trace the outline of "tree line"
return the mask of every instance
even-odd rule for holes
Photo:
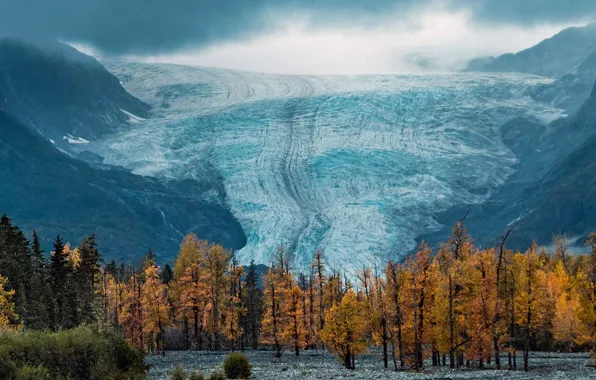
[[[493,365],[497,368],[527,369],[531,350],[585,351],[596,348],[596,235],[592,234],[588,242],[592,254],[569,254],[565,237],[554,237],[552,254],[533,243],[524,253],[506,249],[509,229],[495,246],[487,249],[476,247],[467,232],[463,220],[456,224],[449,239],[435,251],[424,243],[404,262],[389,261],[382,267],[364,267],[354,277],[327,267],[323,251],[316,251],[310,270],[302,272],[290,267],[290,254],[282,247],[278,248],[267,273],[260,278],[254,263],[245,268],[222,246],[199,240],[193,233],[185,237],[173,266],[159,267],[152,251],[137,265],[112,262],[103,266],[94,236],[90,235],[74,250],[57,237],[48,260],[41,249],[35,232],[31,241],[4,215],[0,223],[0,326],[11,328],[62,330],[82,324],[110,325],[118,329],[127,340],[145,351],[165,353],[167,347],[195,350],[235,350],[269,348],[278,357],[287,349],[299,356],[302,350],[327,348],[347,368],[354,370],[357,356],[373,346],[381,347],[383,366],[396,369],[422,369],[428,360],[433,366],[448,365],[452,368]],[[518,365],[518,351],[524,361]]]

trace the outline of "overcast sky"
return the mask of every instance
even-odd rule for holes
[[[0,36],[17,37],[28,39],[58,38],[97,56],[124,56],[136,59],[223,67],[268,72],[312,74],[347,74],[418,71],[421,65],[430,70],[446,70],[456,68],[466,59],[478,55],[495,55],[528,47],[568,26],[583,25],[596,19],[596,0],[167,0],[0,0]]]

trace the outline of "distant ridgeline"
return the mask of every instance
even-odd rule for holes
[[[489,365],[498,369],[517,369],[517,351],[523,354],[523,368],[528,371],[530,350],[588,352],[596,347],[596,233],[586,243],[592,253],[575,255],[569,252],[566,239],[562,236],[554,238],[552,254],[532,244],[523,254],[506,248],[511,230],[506,231],[494,248],[482,249],[475,246],[462,220],[454,226],[448,240],[436,252],[424,243],[403,263],[389,261],[382,267],[365,267],[354,276],[328,268],[325,253],[318,250],[308,272],[290,268],[288,252],[280,246],[260,287],[256,265],[243,268],[222,245],[209,244],[190,234],[183,239],[175,263],[159,268],[152,251],[137,265],[113,262],[103,265],[94,235],[88,235],[76,249],[57,237],[49,258],[41,249],[35,232],[30,243],[20,229],[4,215],[0,221],[0,330],[37,329],[67,330],[81,325],[98,326],[101,331],[116,331],[136,347],[146,352],[163,352],[167,349],[190,350],[233,350],[268,348],[279,358],[287,348],[298,357],[302,350],[326,347],[347,369],[355,369],[358,356],[374,345],[382,347],[383,356],[377,365],[396,369],[420,369],[429,364],[454,368]],[[59,371],[58,366],[42,361],[34,363]],[[82,332],[89,339],[89,332]]]

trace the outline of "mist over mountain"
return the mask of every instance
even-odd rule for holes
[[[596,24],[590,24],[584,27],[574,27],[565,29],[552,37],[541,42],[534,46],[517,53],[510,53],[495,57],[486,57],[474,59],[469,62],[465,71],[486,72],[519,72],[554,78],[554,82],[537,88],[531,95],[537,100],[550,103],[571,113],[575,113],[589,96],[596,79]]]
[[[551,38],[547,39],[532,47],[517,53],[510,53],[495,57],[480,58],[473,60],[468,64],[467,71],[510,72],[519,72],[557,78],[575,69],[589,56],[596,50],[596,23],[583,27],[574,27],[565,29]]]

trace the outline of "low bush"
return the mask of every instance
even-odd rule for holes
[[[17,378],[17,369],[16,365],[10,358],[6,350],[0,350],[0,379],[12,380]]]
[[[42,366],[29,366],[27,365],[19,368],[17,378],[19,380],[52,380],[51,374],[49,370]]]
[[[178,367],[174,369],[171,374],[171,380],[186,380],[187,376],[186,373],[183,368],[179,367]]]
[[[240,353],[230,353],[225,359],[223,363],[223,367],[227,378],[232,379],[249,379],[252,374],[252,366],[246,357],[246,356]]]
[[[144,361],[143,353],[131,346],[114,331],[100,330],[84,327],[62,331],[57,333],[46,331],[6,332],[0,332],[0,379],[20,379],[23,375],[25,379],[43,379],[49,372],[49,378],[59,380],[65,379],[74,380],[82,379],[89,380],[96,380],[145,379],[148,369]],[[21,373],[11,372],[12,365],[19,369]]]
[[[209,380],[226,380],[226,375],[220,370],[214,370],[211,374],[209,378]]]
[[[189,375],[188,380],[206,380],[204,375],[202,372],[196,371],[194,372],[193,372]]]

